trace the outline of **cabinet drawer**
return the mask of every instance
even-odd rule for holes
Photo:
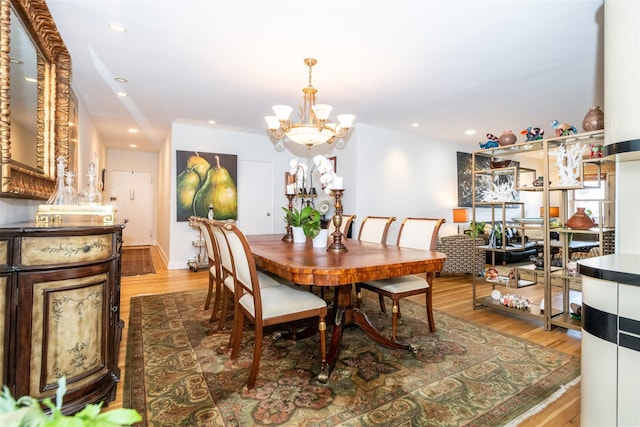
[[[40,266],[47,265],[72,264],[81,262],[98,261],[107,259],[114,255],[113,240],[113,234],[102,234],[102,235],[48,237],[22,237],[21,242],[20,265],[25,266]]]

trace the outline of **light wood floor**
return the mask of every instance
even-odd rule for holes
[[[472,310],[472,298],[471,275],[443,275],[434,281],[433,297],[435,309],[484,325],[488,327],[544,345],[575,356],[580,356],[581,342],[581,332],[557,328],[546,332],[541,323],[512,316],[507,313],[486,309]],[[208,278],[206,269],[201,269],[196,273],[186,268],[182,270],[168,270],[156,250],[152,249],[153,261],[157,274],[122,278],[121,295],[121,318],[126,322],[120,349],[119,364],[123,381],[125,373],[125,358],[131,297],[146,294],[154,294],[208,288]],[[525,421],[521,426],[580,426],[580,385],[573,387],[546,409]],[[122,386],[118,385],[116,400],[109,405],[109,409],[122,407]],[[422,302],[423,298],[419,295],[415,301]]]

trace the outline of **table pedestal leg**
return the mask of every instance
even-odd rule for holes
[[[338,357],[344,326],[354,324],[361,328],[374,342],[385,347],[393,349],[408,350],[417,353],[418,349],[417,345],[403,343],[392,340],[382,335],[373,325],[366,314],[352,305],[351,290],[351,286],[344,285],[336,287],[335,303],[334,301],[335,313],[331,341],[327,356],[327,363],[318,377],[318,380],[323,383],[327,382],[328,378],[334,367]]]

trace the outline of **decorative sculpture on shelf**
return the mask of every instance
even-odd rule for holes
[[[587,147],[585,145],[577,144],[573,144],[568,147],[564,144],[562,144],[552,153],[556,158],[556,164],[558,168],[559,182],[559,186],[574,186],[580,183],[578,179],[580,171],[582,155]]]
[[[555,130],[555,135],[559,137],[560,136],[566,136],[574,134],[577,134],[577,130],[575,126],[570,125],[566,123],[561,123],[557,120],[552,120],[551,125]]]
[[[538,127],[529,127],[519,132],[524,135],[525,135],[525,141],[527,142],[539,140],[543,139],[544,132],[545,131]]]
[[[498,139],[499,138],[490,133],[487,133],[486,136],[488,140],[484,143],[480,142],[479,144],[482,149],[494,148],[499,146]]]

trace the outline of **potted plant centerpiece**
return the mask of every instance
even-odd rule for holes
[[[321,230],[321,214],[312,206],[308,205],[299,210],[294,207],[290,209],[282,207],[285,213],[285,221],[292,227],[293,231],[294,243],[306,242],[306,237],[315,238]]]

